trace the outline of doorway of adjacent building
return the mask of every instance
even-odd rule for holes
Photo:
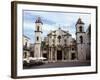
[[[74,60],[76,58],[75,53],[72,53],[71,55],[71,59]]]
[[[62,52],[63,51],[59,50],[57,52],[57,60],[62,60]]]

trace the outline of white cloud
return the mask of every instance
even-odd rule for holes
[[[25,27],[23,28],[30,29],[35,29],[35,24],[31,22],[24,22],[23,26]]]

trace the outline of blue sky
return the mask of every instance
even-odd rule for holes
[[[75,34],[76,30],[75,25],[79,17],[81,18],[84,23],[85,23],[84,27],[85,31],[90,23],[91,18],[91,14],[87,13],[78,13],[72,12],[74,13],[70,12],[72,13],[68,12],[57,12],[47,11],[49,12],[45,11],[35,11],[29,10],[31,11],[27,10],[23,10],[23,17],[22,15],[23,19],[23,34],[27,36],[31,39],[31,43],[34,43],[35,35],[34,31],[35,29],[35,19],[36,21],[37,17],[41,17],[41,19],[43,23],[42,31],[43,29],[42,37],[44,38],[50,31],[58,29],[60,27],[62,30],[69,31],[70,34],[72,34],[72,37],[75,38]]]

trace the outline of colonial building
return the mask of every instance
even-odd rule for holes
[[[30,38],[24,35],[23,36],[23,59],[29,58],[30,56]]]

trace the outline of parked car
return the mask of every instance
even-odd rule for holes
[[[30,58],[27,58],[23,59],[23,65],[26,66],[36,66],[44,64],[45,62],[42,60],[46,59],[42,57],[38,58],[28,57]]]

